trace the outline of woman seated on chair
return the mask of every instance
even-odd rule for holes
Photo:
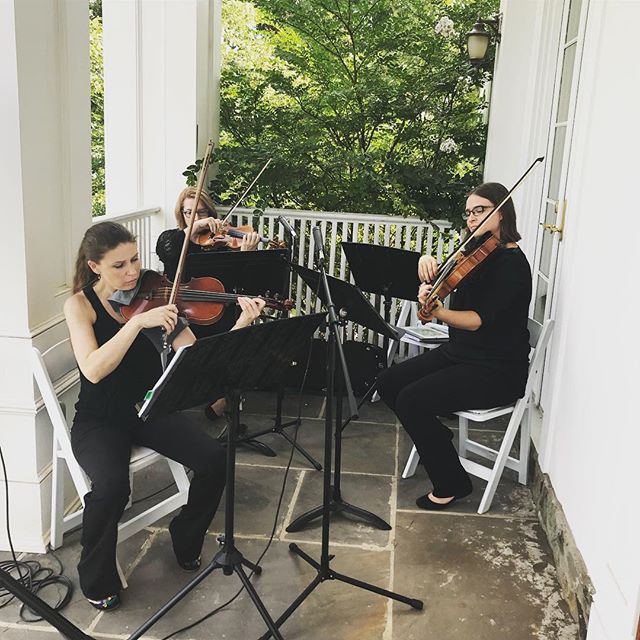
[[[196,192],[195,187],[186,187],[179,195],[176,203],[174,212],[177,228],[165,230],[158,238],[156,246],[156,253],[164,266],[164,272],[170,280],[174,279],[186,232],[193,211]],[[188,253],[198,253],[208,250],[195,242],[199,235],[208,230],[214,233],[221,232],[224,223],[217,216],[214,203],[208,194],[202,192],[199,198],[198,207],[188,248]],[[213,325],[202,327],[195,325],[192,328],[194,335],[199,338],[227,331],[233,326],[236,320],[236,312],[235,308],[226,310],[222,318]],[[206,417],[212,421],[222,416],[227,405],[222,397],[214,397],[210,405],[206,406],[204,410]],[[259,241],[259,236],[256,232],[246,234],[242,240],[240,251],[251,251],[257,248]],[[188,268],[184,269],[183,281],[189,280]]]
[[[74,455],[90,479],[92,490],[84,498],[82,549],[78,570],[82,591],[93,606],[104,611],[119,605],[121,584],[116,563],[118,523],[129,498],[129,459],[132,445],[146,446],[182,464],[194,471],[187,503],[170,523],[169,529],[177,562],[186,571],[198,570],[205,533],[214,516],[225,485],[225,454],[223,448],[183,414],[176,413],[145,421],[138,419],[135,405],[155,383],[162,372],[159,353],[142,331],[157,327],[166,331],[173,348],[192,343],[195,339],[190,330],[179,324],[176,305],[165,305],[134,316],[127,323],[109,299],[115,292],[133,290],[141,273],[135,237],[124,227],[116,223],[104,222],[91,226],[85,234],[78,252],[74,280],[74,294],[66,301],[64,310],[74,352],[80,371],[81,387],[70,437]],[[242,311],[235,328],[247,326],[258,317],[264,302],[242,297],[239,301]]]
[[[438,302],[432,313],[433,317],[449,326],[449,343],[393,366],[382,374],[378,381],[378,390],[385,403],[393,410],[412,439],[433,486],[432,491],[415,500],[419,508],[439,511],[472,492],[471,480],[462,466],[452,442],[453,434],[436,417],[465,409],[481,409],[510,404],[524,393],[528,369],[529,340],[527,321],[531,292],[531,272],[527,259],[516,243],[520,239],[513,202],[510,198],[478,232],[479,236],[490,230],[500,241],[501,245],[462,282],[452,296],[450,310]],[[502,184],[485,182],[467,196],[464,215],[469,233],[473,234],[482,220],[509,192]],[[425,303],[438,268],[435,258],[424,256],[419,259],[418,274],[421,281],[418,298],[421,303]]]
[[[196,189],[192,187],[186,187],[178,197],[174,211],[177,228],[167,230],[161,233],[157,240],[156,251],[159,258],[163,263],[165,273],[170,280],[174,279],[184,239],[191,216],[193,212]],[[220,232],[223,227],[223,221],[218,219],[213,201],[206,193],[201,192],[188,250],[189,253],[197,253],[207,250],[197,243],[198,236],[208,230],[214,233]],[[242,240],[240,251],[251,251],[257,248],[259,241],[259,235],[254,232],[246,234]],[[188,274],[182,277],[188,280]]]

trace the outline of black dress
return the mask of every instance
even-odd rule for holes
[[[189,492],[188,502],[169,525],[175,554],[181,562],[190,561],[199,556],[207,529],[216,512],[225,485],[225,452],[221,446],[183,413],[176,413],[145,421],[138,419],[134,406],[154,384],[161,372],[159,355],[152,343],[139,333],[116,369],[97,383],[92,383],[81,373],[81,387],[71,434],[72,452],[91,481],[91,490],[84,498],[85,504],[81,542],[82,550],[78,570],[82,590],[87,598],[98,600],[119,592],[121,585],[116,566],[117,527],[130,494],[129,475],[129,461],[132,444],[150,448],[192,469],[194,473]],[[96,312],[94,331],[98,345],[102,346],[117,334],[122,326],[107,312],[91,285],[82,290]]]
[[[417,448],[420,458],[433,484],[433,492],[436,497],[465,496],[471,491],[471,482],[460,462],[452,441],[453,433],[438,420],[437,416],[465,409],[481,409],[510,404],[524,393],[528,369],[529,339],[527,324],[528,310],[531,297],[531,271],[526,258],[519,248],[507,249],[499,248],[463,282],[452,297],[451,310],[475,310],[482,320],[482,325],[476,332],[450,328],[448,344],[391,367],[378,378],[378,390],[385,403],[395,412]]]

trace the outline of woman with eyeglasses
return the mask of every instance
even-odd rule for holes
[[[196,571],[201,565],[200,555],[206,533],[219,504],[225,485],[225,449],[181,411],[144,420],[139,419],[135,406],[154,385],[162,373],[160,357],[150,333],[164,330],[173,349],[193,343],[195,338],[190,329],[180,322],[176,305],[164,305],[134,316],[125,322],[118,299],[138,286],[141,269],[135,237],[122,224],[103,222],[92,226],[86,231],[77,255],[72,296],[65,302],[64,311],[73,350],[80,372],[80,390],[71,433],[71,444],[76,459],[91,481],[91,490],[84,498],[82,548],[78,568],[81,589],[91,605],[100,610],[112,610],[120,604],[121,585],[116,563],[118,524],[130,495],[129,466],[131,447],[137,445],[150,448],[190,468],[194,472],[186,504],[168,525],[176,561],[183,570]],[[242,311],[235,328],[246,327],[258,317],[265,303],[260,299],[238,298]]]
[[[164,267],[164,272],[170,280],[174,280],[184,240],[193,211],[196,192],[195,187],[186,187],[179,195],[176,203],[174,212],[177,228],[165,230],[158,238],[156,246],[156,252]],[[202,232],[209,230],[213,233],[221,232],[223,225],[222,220],[218,219],[214,203],[208,194],[202,192],[199,198],[198,207],[188,247],[188,253],[199,253],[207,250],[196,242],[197,238]],[[236,308],[227,311],[222,318],[216,324],[206,327],[192,326],[193,333],[198,337],[202,337],[227,331],[232,327],[236,320]],[[212,421],[218,419],[224,412],[226,405],[224,398],[220,397],[205,408],[205,416]],[[256,232],[246,234],[242,240],[241,251],[251,251],[257,248],[259,241],[259,236]],[[186,264],[183,273],[183,282],[190,278]]]
[[[441,511],[472,492],[471,480],[462,466],[452,442],[453,434],[437,417],[466,409],[481,409],[510,404],[523,395],[528,371],[529,337],[527,322],[532,289],[531,270],[526,257],[516,243],[521,237],[517,230],[514,205],[511,198],[478,230],[480,223],[507,194],[508,190],[500,183],[484,183],[468,193],[464,215],[469,233],[481,236],[489,231],[500,240],[500,246],[463,281],[452,295],[449,310],[439,302],[432,312],[433,318],[449,326],[449,343],[388,368],[378,379],[378,390],[383,400],[396,414],[414,443],[433,486],[431,491],[418,497],[415,504],[422,509]],[[418,301],[425,303],[438,269],[437,261],[429,255],[419,259],[418,274],[422,283],[418,293]]]
[[[170,280],[174,279],[184,239],[193,210],[196,191],[195,187],[187,187],[178,196],[174,212],[177,228],[167,230],[161,233],[157,241],[156,252],[159,258],[163,263],[165,273]],[[188,253],[197,253],[207,250],[197,243],[198,236],[209,229],[212,233],[219,233],[222,229],[223,223],[217,216],[214,203],[207,193],[202,192],[200,196],[188,249]],[[246,234],[242,240],[241,251],[251,251],[257,248],[259,241],[259,235],[254,232]],[[183,279],[188,280],[189,276],[185,269]]]

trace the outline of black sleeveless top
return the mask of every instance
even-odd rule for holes
[[[81,383],[79,397],[76,407],[76,420],[84,417],[110,419],[136,418],[135,404],[144,398],[145,393],[151,389],[162,373],[160,356],[150,340],[140,332],[116,369],[97,383],[92,383],[80,372]],[[122,326],[106,310],[90,284],[82,289],[96,313],[96,320],[93,328],[98,345],[101,346],[117,334]]]

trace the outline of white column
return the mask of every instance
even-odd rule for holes
[[[221,0],[103,0],[105,86],[105,131],[107,212],[114,214],[134,209],[161,206],[167,226],[174,226],[173,210],[177,194],[186,185],[182,173],[202,152],[210,135],[217,135]]]
[[[43,552],[49,524],[51,453],[51,429],[35,398],[28,354],[32,344],[45,349],[66,334],[61,308],[70,291],[74,250],[91,219],[91,189],[88,13],[87,3],[70,0],[10,0],[0,3],[0,140],[0,188],[4,204],[4,232],[0,237],[0,268],[4,276],[5,311],[0,316],[0,347],[3,365],[0,369],[0,442],[8,468],[11,534],[17,550]],[[8,549],[4,504],[0,510],[0,548]]]

